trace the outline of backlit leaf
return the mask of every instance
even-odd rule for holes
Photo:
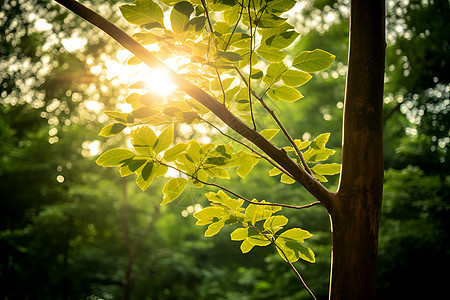
[[[169,162],[173,161],[177,159],[178,155],[185,151],[188,145],[185,143],[179,143],[181,144],[177,144],[170,148],[165,151],[164,154],[163,159]]]
[[[183,178],[172,178],[164,185],[163,190],[162,189],[164,195],[163,200],[161,204],[162,205],[169,203],[176,199],[182,192],[185,188],[187,183],[187,179]]]
[[[115,135],[119,133],[128,126],[122,123],[114,123],[112,124],[106,125],[106,126],[102,128],[101,133],[100,131],[99,136],[109,137],[110,136]]]
[[[259,157],[256,156],[252,154],[244,152],[241,152],[240,157],[240,163],[237,169],[236,168],[236,172],[241,178],[245,178],[259,161]]]
[[[298,56],[294,58],[293,62],[293,66],[303,71],[311,73],[321,71],[326,69],[330,67],[334,60],[335,56],[323,50],[317,49],[311,51],[305,51],[301,52]]]
[[[294,88],[287,86],[279,86],[281,87],[276,87],[269,90],[272,94],[274,96],[278,99],[290,102],[296,101],[302,98],[303,98],[303,96],[299,91]],[[269,93],[268,93],[270,98],[271,97]]]
[[[237,241],[246,239],[248,236],[248,228],[238,228],[232,232],[230,236],[232,240]]]
[[[324,175],[334,175],[340,173],[341,165],[336,163],[331,163],[333,164],[326,164],[316,165],[310,169],[313,171],[317,174]]]
[[[259,133],[267,139],[267,140],[271,140],[279,131],[279,129],[266,129],[262,131]]]
[[[241,244],[240,248],[242,253],[244,254],[249,252],[250,251],[251,251],[254,246],[254,245],[249,242],[246,240],[244,240]]]
[[[283,183],[290,184],[292,184],[296,182],[294,179],[287,175],[283,173],[281,177],[281,180],[279,180]]]
[[[117,149],[112,149],[105,152],[96,160],[96,163],[101,166],[106,167],[110,167],[119,166],[125,161],[137,155],[133,152],[127,149],[119,148],[115,148]]]
[[[163,12],[160,6],[151,0],[137,0],[130,4],[123,5],[119,7],[122,14],[125,19],[130,23],[136,25],[143,25],[148,23],[157,22],[160,24],[163,24]]]
[[[287,54],[284,52],[280,50],[262,45],[256,50],[256,51],[258,55],[262,57],[265,60],[269,62],[280,62],[285,58]]]
[[[173,138],[173,124],[172,124],[167,127],[167,128],[163,130],[156,140],[153,146],[153,151],[157,154],[165,150],[172,144]]]
[[[292,70],[287,70],[286,72],[282,74],[281,78],[284,84],[288,86],[297,87],[302,85],[309,81],[312,77],[312,75],[308,73],[302,71]]]
[[[185,31],[185,27],[189,20],[192,13],[194,9],[192,5],[192,4],[187,1],[182,1],[175,4],[171,12],[170,17],[171,24],[173,31],[177,33],[181,33]]]
[[[264,225],[264,230],[269,231],[273,234],[274,234],[279,230],[285,225],[288,223],[288,218],[285,218],[287,217],[280,215],[276,215],[278,216],[272,216],[265,220]]]

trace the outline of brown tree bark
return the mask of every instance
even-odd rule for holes
[[[351,7],[349,61],[344,112],[342,169],[340,184],[329,209],[332,222],[332,268],[330,284],[330,299],[375,299],[379,218],[381,209],[383,174],[382,108],[383,98],[385,39],[385,15],[384,1],[380,0],[369,1],[363,0],[351,0]]]

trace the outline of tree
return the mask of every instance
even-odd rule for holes
[[[232,146],[207,144],[202,147],[195,141],[170,147],[173,137],[173,125],[168,125],[158,137],[150,127],[144,126],[132,131],[131,138],[137,154],[127,149],[114,149],[104,153],[97,161],[102,166],[121,166],[121,176],[137,173],[137,184],[144,190],[156,176],[161,176],[170,168],[177,170],[182,176],[173,178],[163,187],[164,203],[171,202],[182,192],[188,181],[197,186],[209,185],[219,187],[222,191],[206,194],[213,205],[197,213],[198,224],[209,225],[206,235],[214,235],[225,225],[239,222],[243,226],[232,233],[232,239],[244,241],[241,246],[242,252],[249,252],[253,246],[274,245],[302,281],[292,263],[300,258],[314,262],[313,252],[302,245],[304,239],[310,237],[309,233],[301,229],[292,229],[276,234],[288,221],[284,216],[271,216],[282,207],[303,208],[287,205],[249,200],[215,183],[208,182],[208,177],[228,177],[228,173],[221,167],[238,165],[237,174],[244,177],[261,158],[275,166],[273,173],[283,173],[282,182],[299,182],[325,207],[331,218],[333,235],[333,246],[330,299],[371,299],[375,297],[378,227],[381,204],[383,173],[382,106],[384,66],[384,1],[351,1],[350,44],[344,115],[342,167],[338,192],[331,192],[318,181],[337,172],[334,164],[316,164],[311,168],[307,165],[325,159],[333,152],[324,147],[329,135],[320,135],[310,143],[292,139],[273,111],[267,106],[263,97],[267,95],[273,100],[296,101],[302,95],[293,87],[305,82],[306,74],[322,70],[331,64],[333,56],[322,50],[306,51],[294,58],[290,76],[286,67],[281,62],[286,54],[281,51],[295,40],[296,35],[279,15],[293,6],[296,1],[217,1],[207,4],[204,0],[188,2],[161,1],[174,7],[171,12],[172,32],[164,28],[162,8],[154,2],[138,0],[121,8],[123,16],[130,22],[148,29],[130,37],[114,25],[75,1],[57,0],[62,4],[103,30],[136,55],[135,62],[143,62],[151,67],[165,70],[179,89],[202,105],[187,100],[156,110],[154,95],[140,96],[132,93],[127,100],[134,105],[132,114],[112,113],[107,114],[116,121],[102,130],[104,136],[115,135],[128,126],[147,124],[155,125],[202,121],[214,127],[240,145],[244,144],[208,121],[204,115],[211,112],[239,135],[260,149],[264,154],[246,146],[251,152],[233,152]],[[185,51],[186,47],[195,54],[191,57],[192,65],[199,64],[207,69],[204,76],[197,76],[197,86],[185,75],[180,75],[167,68],[157,57],[163,58],[175,50],[179,52]],[[272,117],[288,140],[298,163],[283,149],[279,148],[269,141],[278,130],[257,131],[256,102]],[[196,43],[171,43],[170,39],[185,32],[204,37],[205,41]],[[251,84],[253,79],[260,79],[264,74],[269,86],[262,97]],[[225,74],[233,74],[246,84],[246,89],[228,89],[231,80],[221,77]],[[135,39],[143,43],[159,42],[165,46],[155,55],[145,49]],[[213,24],[211,12],[223,12],[235,25],[218,22]],[[271,63],[265,72],[254,68],[258,56]],[[245,41],[248,51],[229,50],[233,44]],[[231,100],[245,104],[245,107],[231,113]],[[255,48],[255,37],[258,31],[262,37],[262,46]],[[265,219],[263,232],[254,224]],[[208,89],[216,90],[215,96],[204,91],[206,84]],[[274,85],[281,78],[286,86]],[[243,99],[233,96],[243,90]],[[247,209],[241,208],[242,202],[249,202]],[[156,155],[165,150],[162,160]],[[141,82],[129,88],[141,88]],[[189,71],[194,74],[198,69],[194,68]],[[248,33],[239,32],[243,27]],[[248,72],[242,70],[249,65]],[[237,26],[240,20],[244,26]]]

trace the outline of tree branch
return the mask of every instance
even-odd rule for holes
[[[158,59],[150,52],[118,27],[101,16],[78,2],[73,0],[54,0],[105,32],[140,59],[151,68],[157,68],[167,71],[172,81],[182,90],[188,95],[206,107],[214,114],[232,129],[255,145],[292,175],[296,181],[303,185],[314,197],[323,203],[327,210],[331,209],[331,199],[333,194],[317,181],[287,155],[286,151],[277,147],[258,132],[248,126],[233,114],[221,103],[204,91],[190,83],[181,76],[169,68]]]

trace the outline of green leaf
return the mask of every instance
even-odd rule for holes
[[[124,165],[120,167],[119,172],[121,176],[121,177],[125,177],[130,175],[134,173],[134,172],[130,170],[129,165],[125,164]]]
[[[282,100],[289,102],[293,102],[303,98],[303,96],[299,91],[294,88],[287,86],[282,86],[278,87],[272,88],[268,91],[268,96],[272,99],[273,96],[277,99]]]
[[[218,50],[217,55],[218,58],[227,60],[231,62],[234,62],[243,60],[243,58],[240,54],[233,52],[227,52],[219,51]]]
[[[270,244],[271,242],[270,240],[266,238],[263,234],[260,233],[256,230],[254,228],[250,227],[249,229],[248,227],[248,236],[246,240],[253,245],[258,246],[266,246]]]
[[[152,162],[147,162],[145,166],[144,167],[141,172],[142,173],[142,177],[146,182],[149,179],[151,174],[154,169],[154,163]]]
[[[327,132],[328,133],[323,133],[316,137],[310,146],[311,148],[320,149],[324,149],[326,144],[330,138],[331,133]]]
[[[188,22],[190,18],[190,16],[194,10],[192,4],[187,1],[181,1],[183,2],[179,2],[174,5],[170,15],[170,20],[173,31],[177,33],[181,33],[185,31],[185,27]]]
[[[159,114],[159,111],[155,109],[150,108],[150,107],[145,106],[135,110],[131,113],[134,118],[138,119],[142,119],[152,117],[154,117]]]
[[[160,6],[151,0],[137,0],[130,4],[123,5],[119,7],[122,14],[125,19],[130,23],[136,25],[143,25],[148,23],[157,22],[163,26],[163,12]]]
[[[172,178],[164,185],[163,190],[162,189],[164,195],[163,200],[161,204],[162,205],[169,203],[176,199],[182,192],[185,188],[187,184],[187,179],[183,178]]]
[[[269,175],[272,176],[276,176],[283,173],[284,172],[279,169],[275,167],[273,168],[269,171]]]
[[[294,228],[281,233],[276,240],[276,244],[283,250],[287,257],[290,262],[294,262],[301,258],[309,262],[314,262],[315,258],[314,254],[311,249],[310,249],[300,244],[304,242],[304,239],[308,238],[312,236],[312,234],[305,230],[298,228]],[[278,250],[281,256],[286,260],[279,248]]]
[[[153,151],[157,154],[165,150],[172,144],[173,140],[173,124],[170,124],[167,128],[163,130],[156,140],[153,146]]]
[[[331,163],[333,164],[324,164],[316,165],[310,169],[313,171],[317,174],[324,175],[334,175],[340,173],[341,165],[336,163]]]
[[[251,251],[254,246],[254,245],[249,242],[246,240],[244,240],[241,244],[240,248],[242,253],[244,254],[249,252],[250,251]]]
[[[307,231],[300,228],[293,228],[281,233],[279,237],[281,237],[285,239],[289,239],[294,240],[300,242],[304,242],[304,240],[313,236],[310,232]]]
[[[256,50],[256,51],[258,55],[262,57],[265,60],[269,62],[280,62],[285,58],[287,54],[284,52],[280,50],[262,45]]]
[[[104,113],[110,118],[122,123],[133,123],[134,121],[134,119],[130,114],[126,113],[112,111],[108,111]]]
[[[266,10],[274,14],[278,15],[283,13],[291,9],[295,5],[297,1],[295,0],[272,0],[267,2],[267,6]]]
[[[145,125],[141,127],[132,131],[130,135],[132,144],[138,153],[144,155],[153,155],[154,153],[152,147],[156,141],[157,137],[153,130],[152,130],[149,126]]]
[[[288,184],[292,184],[296,182],[294,179],[287,175],[283,173],[281,177],[281,180],[279,180],[283,183]]]
[[[295,87],[301,86],[302,85],[309,81],[312,77],[312,75],[308,73],[302,71],[292,70],[287,70],[281,77],[281,79],[285,85]]]
[[[185,151],[188,145],[185,143],[179,143],[181,144],[177,144],[165,151],[163,158],[165,161],[170,162],[176,160],[177,158],[181,153]]]
[[[246,209],[245,212],[245,216],[253,225],[257,222],[268,218],[275,212],[280,210],[281,208],[282,207],[265,205],[253,204],[249,204]],[[254,203],[258,203],[258,202],[255,198],[251,201]],[[260,203],[269,203],[264,200]]]
[[[311,51],[304,51],[294,58],[293,62],[293,66],[303,71],[311,73],[321,71],[326,69],[330,67],[334,60],[335,56],[323,50],[317,49]]]
[[[240,151],[240,160],[239,158],[240,163],[238,169],[237,167],[236,172],[241,178],[245,178],[259,161],[259,157],[256,156],[252,154],[248,153],[242,151],[241,153]]]
[[[270,141],[279,131],[279,129],[266,129],[260,132],[260,134],[266,138],[266,139]]]
[[[220,221],[214,222],[208,226],[208,228],[205,232],[205,237],[210,237],[215,235],[222,229],[225,224],[225,219],[221,219]]]
[[[280,63],[273,63],[269,65],[266,71],[266,75],[263,80],[267,85],[270,85],[277,82],[281,79],[281,75],[288,69],[286,65],[282,62],[278,62]]]
[[[196,141],[195,140],[191,140],[188,144],[189,145],[187,151],[187,157],[192,163],[196,163],[200,161],[201,157],[201,148],[200,144]]]
[[[313,263],[315,262],[315,257],[314,253],[310,248],[306,247],[299,243],[295,241],[291,240],[284,240],[280,238],[275,241],[281,249],[277,248],[278,251],[281,257],[286,261],[286,259],[281,251],[282,249],[284,253],[287,257],[287,260],[291,262],[296,262],[300,258],[306,261]]]
[[[231,240],[236,241],[245,240],[248,236],[248,228],[238,228],[235,230],[230,234]]]
[[[129,169],[133,172],[134,172],[144,165],[147,161],[146,159],[132,159],[131,161],[127,163],[129,167]]]
[[[109,137],[110,136],[115,135],[119,133],[125,128],[127,127],[125,124],[121,123],[112,123],[114,124],[110,124],[102,128],[101,133],[100,131],[99,136]]]
[[[271,232],[273,234],[274,234],[279,230],[283,228],[283,226],[287,224],[288,222],[288,218],[284,216],[280,215],[276,215],[278,216],[272,216],[265,220],[264,225],[264,230]]]
[[[206,173],[207,173],[209,177],[214,178],[216,178],[214,177],[228,179],[230,178],[228,172],[224,169],[217,167],[214,167],[210,168],[204,169]]]
[[[125,161],[128,159],[132,158],[137,155],[133,152],[127,149],[119,148],[115,148],[117,149],[112,149],[107,151],[100,156],[96,161],[97,164],[104,167],[112,167],[119,166]]]
[[[149,187],[155,177],[156,174],[153,162],[149,162],[142,168],[136,171],[137,175],[136,181],[138,186],[144,191]]]
[[[142,96],[138,93],[131,93],[131,94],[127,96],[125,100],[126,100],[126,103],[130,104],[134,107],[135,105],[139,103],[139,98]]]
[[[287,47],[293,43],[294,41],[299,35],[300,34],[293,30],[289,31],[285,31],[267,38],[264,42],[267,46],[272,47],[279,49],[283,49]]]
[[[200,16],[192,19],[187,22],[184,29],[185,31],[194,29],[193,30],[198,32],[202,30],[204,28],[206,21],[206,17],[202,16]]]
[[[199,220],[196,223],[196,225],[206,225],[211,224],[214,220],[218,220],[222,218],[223,216],[227,215],[225,210],[223,207],[212,206],[204,208],[192,215]]]

